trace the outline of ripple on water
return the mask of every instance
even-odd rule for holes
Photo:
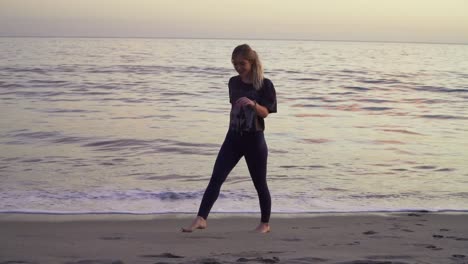
[[[381,131],[390,132],[401,133],[405,134],[418,135],[423,135],[423,134],[407,130],[401,129],[380,129]]]
[[[318,138],[316,139],[302,139],[303,142],[316,144],[320,144],[325,143],[332,142],[332,140],[323,138]]]
[[[459,116],[447,115],[420,115],[421,118],[433,119],[448,120],[457,120],[455,119],[462,120],[468,120],[468,117]]]

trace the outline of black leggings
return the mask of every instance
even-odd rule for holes
[[[198,215],[206,219],[213,205],[218,198],[221,186],[231,171],[242,157],[244,156],[252,179],[258,195],[261,209],[261,221],[268,224],[271,211],[271,199],[266,180],[267,159],[268,151],[263,132],[261,131],[250,133],[246,133],[240,134],[234,131],[229,130],[217,157],[211,178],[203,197],[199,210]]]

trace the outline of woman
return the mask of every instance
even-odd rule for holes
[[[221,186],[230,172],[244,155],[253,182],[259,197],[261,212],[261,221],[255,231],[262,233],[270,232],[269,220],[271,209],[271,199],[266,179],[268,151],[263,132],[265,128],[264,120],[269,114],[277,111],[276,94],[273,84],[269,79],[263,77],[263,69],[257,53],[249,45],[245,44],[236,47],[232,54],[232,64],[239,75],[230,78],[228,86],[231,108],[229,130],[218,154],[210,181],[202,199],[197,216],[189,227],[182,228],[182,232],[191,232],[196,229],[203,229],[207,227],[207,217],[219,194]]]

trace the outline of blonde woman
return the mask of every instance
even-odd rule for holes
[[[232,54],[232,64],[239,75],[231,77],[228,84],[231,107],[229,128],[216,160],[211,178],[203,196],[197,216],[189,227],[182,228],[182,232],[191,232],[197,229],[203,229],[207,227],[207,218],[211,209],[218,197],[222,185],[228,175],[242,157],[245,157],[248,168],[259,198],[261,213],[261,220],[255,231],[262,233],[271,232],[269,223],[271,210],[271,199],[266,179],[267,173],[267,161],[268,151],[263,132],[265,128],[264,118],[277,111],[276,94],[273,83],[269,79],[264,78],[262,65],[256,52],[246,43],[235,48]]]

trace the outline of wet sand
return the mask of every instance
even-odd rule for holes
[[[468,214],[440,213],[423,213],[350,214],[301,214],[293,215],[273,214],[271,220],[272,232],[265,234],[251,233],[259,221],[257,215],[244,215],[212,214],[208,221],[208,228],[190,233],[180,233],[180,227],[188,225],[192,219],[192,215],[85,215],[0,214],[0,263],[65,263],[72,264],[171,263],[336,263],[347,264],[370,263],[374,264],[421,263],[468,263]]]

